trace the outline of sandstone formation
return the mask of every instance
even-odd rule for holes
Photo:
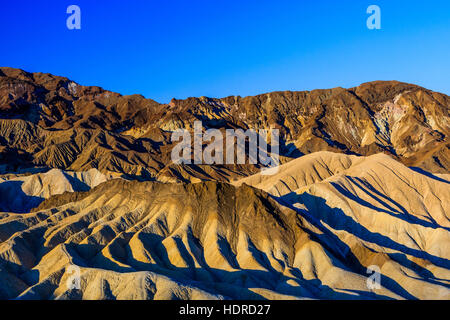
[[[450,208],[449,97],[414,85],[396,82],[374,82],[348,89],[339,88],[299,92],[274,92],[253,97],[193,98],[162,104],[138,95],[124,96],[96,87],[81,86],[66,78],[0,67],[0,299],[450,299]],[[191,131],[195,120],[201,120],[206,128],[279,129],[281,134],[281,164],[275,175],[262,175],[258,165],[182,165],[171,162],[172,132],[183,127]],[[368,285],[368,269],[376,266],[381,272],[379,289]],[[74,276],[79,280],[76,288],[72,287]]]

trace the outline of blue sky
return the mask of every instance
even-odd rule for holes
[[[160,102],[168,102],[172,97],[181,98],[192,96],[224,97],[231,95],[244,96],[279,90],[309,90],[318,88],[351,87],[371,80],[397,80],[418,84],[450,95],[450,1],[446,0],[345,0],[287,1],[247,0],[233,1],[211,0],[127,0],[57,0],[2,0],[0,4],[0,28],[1,36],[0,65],[20,68],[33,72],[46,72],[67,77],[83,85],[95,85],[124,94],[140,94]],[[382,30],[369,30],[366,26],[367,6],[377,4],[381,9]],[[67,8],[71,3],[81,7],[81,30],[68,30],[66,26]]]

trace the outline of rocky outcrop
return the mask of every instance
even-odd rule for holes
[[[349,89],[340,88],[299,92],[276,92],[250,97],[231,97],[216,99],[203,97],[180,100],[173,99],[168,105],[158,103],[140,96],[123,96],[95,87],[81,86],[65,78],[39,73],[34,74],[11,68],[2,68],[0,75],[0,166],[9,165],[8,171],[23,167],[43,166],[77,171],[96,168],[102,171],[112,171],[147,180],[155,178],[161,170],[173,166],[170,160],[170,154],[173,144],[170,139],[171,131],[181,128],[192,129],[195,120],[201,120],[206,128],[252,128],[256,129],[277,128],[281,131],[281,155],[285,162],[304,154],[320,151],[328,151],[366,156],[382,152],[391,155],[404,164],[437,173],[447,173],[450,166],[449,140],[449,97],[414,85],[396,82],[373,82]],[[194,169],[184,169],[161,179],[166,180],[176,176],[184,176],[183,171],[199,171]],[[232,169],[228,168],[231,180],[239,176],[231,173]],[[255,172],[254,168],[247,168],[247,173]],[[12,164],[11,158],[19,159]],[[192,177],[202,179],[203,175]]]
[[[66,78],[0,67],[0,299],[441,299],[450,300],[450,210],[449,97],[414,85],[396,82],[374,82],[348,89],[339,88],[299,92],[276,92],[249,97],[173,99],[169,104],[161,104],[140,96],[124,96],[95,87],[80,86]],[[205,128],[279,129],[281,134],[281,164],[274,175],[262,175],[258,165],[180,165],[171,162],[172,131],[181,128],[191,130],[195,120],[201,120]],[[380,270],[380,287],[367,285],[368,269]],[[77,286],[72,286],[75,275]]]
[[[316,153],[281,166],[279,174],[271,177],[256,175],[237,182],[235,186],[213,181],[190,184],[171,184],[117,180],[107,181],[86,192],[65,193],[47,198],[35,212],[24,215],[0,213],[0,263],[3,275],[17,279],[14,286],[0,292],[2,298],[45,299],[168,299],[172,298],[195,299],[284,299],[288,298],[351,299],[449,299],[450,252],[445,244],[450,242],[450,226],[448,202],[450,195],[449,180],[411,170],[385,155],[377,155],[366,158],[329,153]],[[381,270],[381,288],[367,287],[367,268],[375,265]],[[80,289],[71,291],[67,284],[76,266],[80,273]]]

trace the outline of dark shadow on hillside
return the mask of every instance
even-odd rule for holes
[[[331,185],[339,192],[346,197],[356,202],[362,206],[373,210],[385,213],[409,223],[415,224],[434,229],[438,228],[442,228],[450,231],[450,229],[439,225],[433,220],[432,222],[421,219],[413,215],[409,214],[407,210],[397,202],[381,193],[372,186],[358,178],[348,177],[354,184],[358,188],[387,209],[376,206],[362,199],[340,185],[332,182]],[[399,210],[394,209],[392,205],[398,208]],[[393,204],[389,206],[388,202]],[[367,190],[368,188],[372,193]]]
[[[210,293],[223,295],[225,298],[243,300],[267,300],[264,296],[250,290],[250,288],[259,288],[273,291],[283,295],[288,295],[306,298],[319,299],[354,300],[355,299],[393,299],[389,297],[368,292],[361,292],[346,290],[350,293],[341,292],[337,291],[326,285],[323,285],[321,281],[317,279],[309,280],[304,279],[299,270],[295,269],[291,271],[299,277],[288,277],[270,267],[268,271],[262,270],[256,270],[242,269],[234,271],[229,271],[213,268],[206,265],[202,267],[195,267],[191,257],[184,261],[189,261],[189,267],[181,268],[170,264],[165,267],[155,264],[137,261],[128,255],[127,263],[132,267],[134,271],[150,271],[167,276],[185,285],[193,286]],[[251,252],[257,255],[262,262],[269,262],[266,254],[253,247]],[[169,261],[166,251],[159,250],[159,254],[164,254],[164,260]],[[287,283],[288,280],[294,281],[299,286],[294,286]],[[185,245],[178,242],[177,247]],[[182,251],[186,254],[186,247]]]
[[[121,265],[117,264],[110,259],[103,256],[101,252],[102,246],[95,249],[89,244],[80,244],[72,243],[64,245],[74,264],[83,267],[94,268],[124,273],[140,271],[149,271],[165,276],[183,285],[195,287],[212,294],[219,294],[227,299],[250,300],[266,300],[264,296],[252,291],[251,288],[258,288],[271,290],[280,294],[306,298],[321,299],[351,300],[358,299],[393,299],[390,297],[374,293],[348,289],[342,289],[338,291],[324,284],[318,279],[305,279],[299,269],[293,268],[289,269],[293,276],[287,276],[275,270],[269,265],[269,270],[257,270],[241,269],[233,271],[227,271],[209,267],[204,260],[204,250],[194,237],[189,240],[189,250],[181,239],[175,238],[177,248],[187,263],[187,267],[177,267],[171,263],[167,251],[161,244],[165,238],[155,234],[139,234],[139,239],[155,262],[149,263],[136,260],[130,250],[128,244],[131,234],[121,241],[120,246],[123,250],[112,250],[111,253],[115,261],[120,261]],[[22,297],[24,299],[51,299],[58,284],[53,283],[49,286],[37,287]],[[381,282],[383,286],[405,298],[415,299],[410,295],[394,281],[388,277],[382,276]],[[24,274],[24,279],[30,285],[36,284],[39,278],[39,271],[31,270]],[[250,252],[266,265],[269,260],[265,253],[253,245]],[[226,239],[222,239],[228,244],[223,244],[228,255],[235,257]],[[332,259],[334,265],[340,266],[342,264],[331,254],[327,252]],[[82,299],[81,292],[65,298]],[[107,283],[104,290],[105,297],[115,298],[107,294],[110,290]],[[200,265],[196,265],[188,250],[192,251]],[[317,241],[323,236],[312,233],[312,238]],[[347,254],[348,259],[352,261],[351,255]],[[61,280],[62,273],[57,275]],[[89,251],[88,255],[82,254]]]
[[[424,170],[424,169],[417,167],[408,167],[412,170],[418,173],[428,177],[437,181],[442,182],[448,184],[450,184],[450,181],[444,179],[435,175],[434,174]]]
[[[23,181],[6,181],[1,183],[0,184],[0,211],[3,212],[22,213],[26,213],[30,212],[33,208],[37,207],[45,199],[38,197],[28,195],[23,192],[22,187]]]
[[[187,265],[186,267],[178,267],[172,264],[165,248],[161,244],[165,238],[155,234],[140,234],[139,239],[154,262],[143,262],[135,259],[128,245],[124,244],[125,251],[119,256],[112,256],[116,261],[120,261],[121,265],[114,263],[99,252],[94,258],[90,259],[89,267],[94,268],[108,269],[117,272],[125,272],[148,271],[166,276],[184,285],[192,286],[213,294],[219,294],[227,298],[242,300],[265,300],[264,296],[254,292],[249,288],[258,288],[271,290],[280,294],[306,298],[347,300],[354,299],[393,299],[389,297],[371,292],[362,292],[354,290],[343,290],[348,292],[337,291],[323,283],[318,279],[306,280],[299,269],[290,268],[293,277],[287,276],[271,267],[267,255],[251,244],[250,252],[267,270],[260,270],[238,269],[234,271],[228,271],[209,267],[204,259],[204,249],[191,236],[188,242],[189,250],[180,238],[174,239],[179,253]],[[226,239],[222,239],[222,246],[221,250],[225,250],[230,260],[236,260],[236,256]],[[392,280],[384,276],[381,283],[391,290],[392,284],[399,286]],[[200,263],[200,267],[195,264],[189,251],[192,251],[196,259]],[[404,290],[401,295],[406,298],[415,299]],[[80,253],[80,244],[72,244]],[[288,283],[289,280],[298,284],[294,285]],[[334,261],[335,265],[342,264]],[[401,291],[401,288],[394,291]]]
[[[288,207],[296,211],[307,221],[319,229],[322,233],[318,234],[306,229],[304,229],[311,237],[331,253],[330,257],[335,265],[344,264],[347,270],[358,273],[366,277],[366,269],[352,252],[349,246],[340,239],[325,226],[324,223],[337,230],[344,230],[364,240],[401,251],[413,256],[422,258],[449,269],[449,260],[427,254],[420,251],[403,246],[384,236],[372,233],[349,217],[346,216],[341,209],[329,207],[324,199],[305,193],[301,195],[292,193],[275,199],[283,205]],[[419,275],[423,276],[423,280],[431,283],[449,287],[446,283],[441,282],[432,275],[429,271],[407,259],[405,254],[400,254],[390,257],[401,265],[416,271]],[[385,287],[406,299],[416,299],[399,284],[392,279],[384,275],[381,275],[381,283]],[[294,207],[294,203],[303,203],[306,207],[308,211]],[[339,259],[333,258],[334,254]],[[317,213],[317,218],[313,213]]]
[[[68,181],[71,185],[74,192],[86,192],[90,190],[91,189],[89,185],[78,179],[73,177],[66,173],[67,172],[62,171],[62,172],[64,176]]]
[[[347,215],[339,208],[332,208],[327,205],[325,199],[311,195],[307,193],[303,193],[300,197],[301,202],[307,207],[309,212],[318,212],[321,221],[316,221],[323,227],[321,220],[335,230],[342,230],[348,232],[365,241],[376,244],[382,247],[386,247],[415,257],[427,260],[438,266],[448,269],[450,269],[450,260],[432,255],[426,252],[411,248],[398,243],[387,237],[378,233],[373,233]],[[311,215],[306,216],[311,217]]]

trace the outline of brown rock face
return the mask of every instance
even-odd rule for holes
[[[349,89],[339,88],[306,92],[276,92],[250,97],[229,97],[221,99],[203,98],[189,98],[185,100],[174,100],[167,106],[137,95],[124,96],[95,87],[81,86],[65,78],[39,73],[33,74],[10,68],[1,68],[0,79],[0,145],[3,149],[1,162],[8,164],[10,158],[18,158],[17,166],[45,166],[51,168],[78,170],[95,169],[117,172],[146,179],[153,177],[166,166],[171,166],[169,154],[173,146],[170,140],[170,132],[178,128],[192,128],[194,120],[202,120],[205,128],[251,128],[258,129],[274,127],[280,129],[282,141],[281,155],[289,160],[303,154],[325,150],[356,155],[369,155],[382,152],[393,156],[408,166],[415,166],[438,173],[447,173],[450,167],[449,144],[448,137],[450,130],[449,110],[450,100],[448,96],[413,85],[396,82],[373,82]],[[229,171],[225,179],[236,176]]]

